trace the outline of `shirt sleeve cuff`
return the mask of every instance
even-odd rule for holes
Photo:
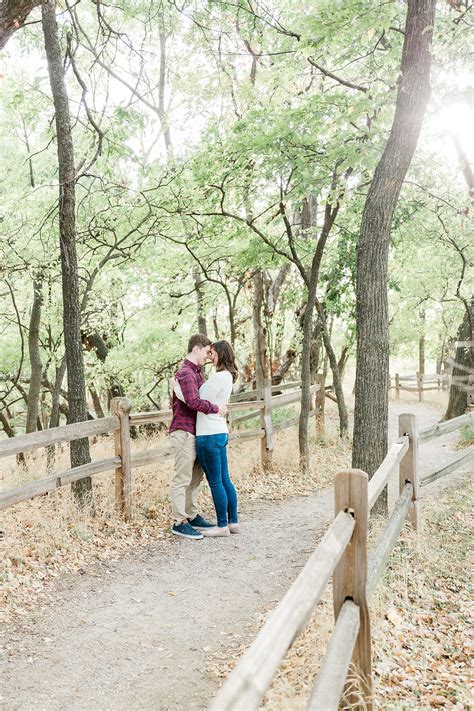
[[[217,414],[219,410],[219,406],[215,404],[212,404],[212,413]]]

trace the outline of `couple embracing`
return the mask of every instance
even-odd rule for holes
[[[197,334],[190,337],[187,355],[173,382],[172,420],[169,431],[175,462],[171,485],[171,500],[173,519],[172,534],[195,540],[205,537],[227,536],[239,532],[237,506],[237,495],[229,474],[227,457],[228,429],[226,420],[227,406],[238,372],[232,347],[224,340],[212,343],[205,335]],[[206,520],[198,511],[197,502],[204,471],[209,484],[216,512],[217,525]],[[205,383],[201,369],[207,361],[211,361],[216,369]]]

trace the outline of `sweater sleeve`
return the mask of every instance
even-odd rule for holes
[[[217,413],[219,409],[218,405],[212,403],[207,400],[200,399],[198,386],[195,378],[190,370],[186,369],[183,369],[175,375],[181,388],[184,401],[190,409],[204,413],[204,414]]]
[[[226,370],[217,372],[212,376],[216,381],[215,385],[218,392],[218,398],[220,402],[228,403],[232,393],[233,385],[233,381],[232,376],[230,372]]]
[[[174,387],[173,389],[175,394],[177,398],[183,402],[185,402],[185,401],[181,387],[179,383],[179,381]]]

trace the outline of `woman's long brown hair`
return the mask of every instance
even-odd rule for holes
[[[230,344],[225,339],[212,343],[211,347],[215,350],[218,356],[218,360],[216,368],[219,371],[227,370],[231,373],[234,384],[236,382],[238,375],[238,369],[235,360],[234,352]]]

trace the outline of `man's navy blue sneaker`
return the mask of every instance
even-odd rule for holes
[[[189,524],[195,528],[198,529],[203,529],[215,527],[216,524],[208,521],[202,516],[198,514],[194,519],[190,520],[189,519]]]
[[[180,524],[174,524],[171,529],[171,532],[176,535],[187,538],[196,540],[203,539],[203,535],[189,524],[190,523],[185,522]]]

